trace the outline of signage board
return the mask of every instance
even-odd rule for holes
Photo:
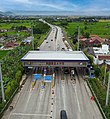
[[[48,75],[44,76],[44,82],[52,82],[52,76],[51,75]]]
[[[43,74],[33,74],[34,78],[34,80],[38,80],[41,79],[42,75]]]

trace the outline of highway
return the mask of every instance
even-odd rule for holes
[[[96,101],[90,100],[90,96],[92,96],[89,89],[87,87],[86,83],[83,79],[83,74],[80,72],[83,72],[81,68],[77,68],[77,70],[78,76],[76,73],[74,78],[76,79],[76,82],[73,78],[71,81],[71,77],[70,74],[65,74],[63,73],[61,68],[59,68],[59,69],[55,71],[55,85],[56,86],[52,87],[52,83],[47,83],[45,84],[45,88],[42,88],[43,75],[41,80],[37,80],[34,88],[32,88],[33,75],[30,75],[27,80],[25,84],[19,93],[17,94],[12,102],[13,105],[14,103],[14,109],[11,111],[8,109],[5,113],[2,119],[52,119],[60,119],[60,111],[62,110],[66,110],[67,115],[69,119],[103,119],[97,106],[95,102]],[[62,40],[63,35],[62,32],[61,28],[49,24],[52,28],[52,29],[46,40],[41,44],[40,49],[41,50],[62,50],[62,48],[63,48],[67,49]],[[57,36],[55,39],[56,30],[57,32]],[[51,92],[54,91],[54,93]]]
[[[47,40],[46,38],[42,44],[41,43],[40,50],[41,50],[44,51],[42,50],[49,51],[55,51],[56,49],[56,41],[55,36],[56,32],[56,28],[55,28],[52,26],[51,25],[52,28],[50,33],[47,38]]]

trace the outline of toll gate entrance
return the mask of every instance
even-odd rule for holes
[[[35,66],[40,67],[87,67],[87,65],[89,61],[89,60],[86,56],[82,51],[29,51],[21,60],[25,68],[26,67],[37,67]]]

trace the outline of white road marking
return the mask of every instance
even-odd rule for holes
[[[23,116],[44,116],[48,117],[52,115],[46,114],[31,114],[27,113],[29,114],[25,113],[12,113],[12,115]]]
[[[81,112],[81,110],[79,102],[77,93],[76,89],[76,85],[75,87],[75,92],[77,101],[79,112]]]
[[[66,111],[66,106],[65,105],[66,103],[65,98],[66,100],[65,96],[65,92],[64,81],[61,80],[62,88],[62,94],[63,98],[64,108]]]

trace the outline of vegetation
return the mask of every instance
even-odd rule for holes
[[[80,34],[81,36],[85,36],[89,37],[89,35],[98,35],[103,38],[110,38],[110,30],[109,32],[110,24],[110,20],[102,20],[98,22],[99,21],[90,21],[92,22],[88,21],[74,21],[68,22],[65,20],[56,20],[58,21],[53,21],[53,24],[59,25],[64,27],[67,33],[67,35],[71,37],[75,35],[73,34],[77,31],[77,27],[80,26]],[[64,25],[62,24],[63,22],[64,24]]]
[[[38,22],[38,23],[34,25],[33,29],[33,33],[36,34],[42,34],[48,32],[49,28],[49,27],[46,23],[44,26],[44,23],[40,22]]]
[[[0,59],[2,59],[9,51],[10,50],[0,50]]]

